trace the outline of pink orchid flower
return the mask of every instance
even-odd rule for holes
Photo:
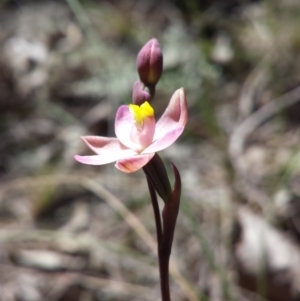
[[[138,170],[144,166],[151,160],[155,153],[168,147],[176,141],[183,131],[187,121],[188,115],[187,104],[184,89],[182,88],[175,91],[165,111],[157,123],[154,117],[154,111],[150,104],[146,102],[139,106],[134,104],[120,106],[116,114],[115,123],[115,131],[116,137],[86,136],[81,139],[98,155],[86,156],[82,156],[76,155],[74,158],[81,163],[93,165],[101,165],[117,161],[115,167],[124,172],[130,173]]]

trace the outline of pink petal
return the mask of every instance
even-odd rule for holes
[[[115,161],[117,160],[113,157],[108,158],[104,158],[104,156],[99,155],[85,156],[75,155],[74,158],[77,161],[84,164],[95,165],[102,165],[108,163],[110,163]]]
[[[154,153],[150,154],[133,156],[129,158],[118,160],[115,165],[118,169],[126,173],[131,173],[136,171],[140,169],[144,166],[151,160],[154,155]]]
[[[154,117],[146,117],[143,124],[142,129],[138,129],[135,124],[134,118],[132,114],[129,110],[129,106],[121,106],[118,110],[116,116],[115,125],[115,129],[116,135],[120,142],[129,148],[136,150],[138,152],[142,152],[146,147],[150,145],[153,139],[154,134],[155,130],[155,121]]]
[[[179,88],[181,89],[176,90],[172,96],[168,106],[163,114],[156,124],[156,128],[154,136],[153,141],[160,139],[165,136],[170,132],[174,130],[185,126],[188,118],[188,111],[184,88]]]
[[[143,125],[142,129],[138,129],[134,126],[130,134],[131,134],[131,139],[135,142],[136,146],[135,149],[139,152],[141,152],[152,143],[156,127],[155,126],[155,120],[153,116],[151,117],[145,117],[143,123]]]
[[[178,138],[182,133],[184,129],[184,126],[182,126],[168,132],[165,136],[164,136],[155,141],[148,147],[142,152],[142,154],[146,154],[150,153],[157,152],[166,148],[173,144]]]
[[[113,152],[118,152],[126,148],[125,146],[121,144],[117,138],[104,137],[98,136],[83,136],[85,137],[81,137],[81,138],[87,145],[92,150],[99,155],[100,155]]]
[[[121,159],[134,156],[136,152],[130,149],[124,149],[118,151],[112,152],[108,152],[98,155],[86,156],[82,156],[76,155],[75,154],[74,159],[81,163],[85,164],[94,165],[103,165],[109,163],[114,162]]]
[[[123,105],[121,106],[120,106],[116,114],[115,125],[115,131],[116,135],[120,142],[129,148],[133,149],[137,146],[136,145],[134,141],[132,141],[130,133],[131,133],[132,129],[135,125],[134,124],[134,120],[133,116],[129,110],[129,108],[127,105]]]

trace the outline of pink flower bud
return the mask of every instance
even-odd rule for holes
[[[143,90],[143,85],[141,82],[137,81],[136,81],[133,86],[132,97],[133,103],[137,105],[141,105],[142,104],[146,101],[149,101],[150,99],[150,94],[147,92]]]
[[[137,59],[137,70],[139,74],[140,80],[148,87],[152,87],[156,85],[160,78],[162,73],[163,67],[163,58],[161,50],[158,41],[154,38],[145,44],[138,54]]]

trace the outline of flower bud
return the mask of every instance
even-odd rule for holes
[[[147,92],[143,90],[143,85],[141,82],[137,81],[136,81],[133,86],[132,97],[133,103],[137,105],[141,105],[142,104],[146,101],[149,101],[150,99],[150,94]]]
[[[154,38],[145,44],[138,54],[137,59],[137,69],[141,82],[143,82],[145,86],[150,87],[155,87],[161,76],[163,68],[163,58],[161,50],[158,41]]]

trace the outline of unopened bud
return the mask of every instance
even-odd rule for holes
[[[138,54],[137,59],[137,70],[141,81],[148,87],[155,87],[161,76],[163,68],[163,58],[161,50],[158,41],[154,38],[145,44]]]
[[[136,81],[133,86],[132,97],[133,103],[137,105],[141,105],[142,104],[146,101],[149,101],[150,99],[150,94],[146,91],[143,90],[143,85],[140,81]]]

